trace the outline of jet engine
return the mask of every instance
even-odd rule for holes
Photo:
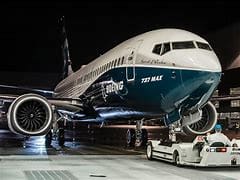
[[[184,132],[188,134],[196,134],[200,135],[201,134],[205,134],[213,129],[217,122],[217,114],[216,110],[214,106],[211,102],[209,102],[202,108],[202,112],[201,115],[200,120],[191,124],[187,125],[183,127]]]
[[[11,131],[18,134],[32,136],[44,135],[45,134],[49,131],[52,125],[53,116],[53,112],[51,106],[48,102],[47,99],[39,95],[35,94],[26,94],[21,96],[20,96],[13,101],[8,110],[7,119],[8,117],[8,125]]]

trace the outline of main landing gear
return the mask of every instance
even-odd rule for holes
[[[58,141],[58,145],[61,147],[63,147],[65,142],[65,133],[64,128],[59,128],[58,130],[57,137]]]
[[[53,137],[55,137],[57,141],[59,146],[63,147],[65,142],[65,132],[64,128],[60,126],[60,128],[59,126],[57,130],[55,130],[53,129],[48,132],[45,136],[45,143],[46,147],[51,147]]]
[[[145,146],[147,142],[148,138],[147,130],[142,128],[143,123],[143,119],[141,120],[137,120],[136,123],[136,128],[134,129],[128,129],[126,133],[126,146],[129,147],[138,147]]]
[[[45,136],[45,146],[47,147],[51,147],[52,139],[52,130],[50,130]]]
[[[51,145],[53,137],[55,137],[57,140],[59,146],[62,147],[64,146],[65,140],[65,132],[64,128],[66,125],[66,123],[67,117],[62,116],[64,115],[59,114],[60,117],[55,119],[57,120],[54,122],[53,123],[53,127],[45,136],[45,143],[46,147],[51,147]],[[56,117],[59,115],[55,114],[55,118]]]

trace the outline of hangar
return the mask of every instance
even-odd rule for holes
[[[236,129],[236,124],[239,120],[239,84],[237,76],[239,69],[239,20],[237,12],[238,4],[223,1],[207,3],[197,2],[196,3],[171,1],[163,3],[151,2],[130,2],[126,3],[94,2],[62,2],[56,3],[52,2],[46,3],[14,2],[4,3],[1,19],[3,26],[0,32],[2,59],[0,68],[1,82],[0,94],[11,94],[20,95],[31,92],[31,89],[44,89],[48,92],[52,91],[62,77],[62,68],[64,64],[62,60],[60,44],[63,40],[59,36],[58,20],[61,15],[66,15],[66,26],[70,56],[72,63],[73,71],[83,68],[94,59],[102,59],[107,51],[128,39],[143,33],[158,29],[183,29],[198,35],[207,41],[200,39],[180,41],[186,49],[189,45],[194,49],[198,50],[205,46],[205,51],[214,50],[220,62],[223,73],[220,83],[211,100],[217,109],[219,122],[224,128],[224,132],[231,138],[239,138]],[[2,102],[1,107],[1,126],[5,129],[1,131],[0,163],[0,175],[6,179],[91,179],[96,178],[119,179],[159,179],[160,177],[182,179],[198,179],[192,174],[199,173],[203,179],[223,179],[228,178],[239,179],[240,175],[236,169],[220,169],[215,168],[204,170],[182,168],[180,174],[175,166],[159,161],[148,162],[145,156],[146,142],[142,143],[143,147],[126,147],[126,141],[131,141],[133,137],[130,130],[143,125],[146,132],[140,135],[148,139],[161,138],[168,135],[168,129],[162,127],[163,123],[158,120],[163,118],[162,116],[149,118],[141,124],[136,122],[134,118],[143,116],[137,111],[127,110],[132,121],[125,121],[120,119],[119,123],[110,122],[93,125],[86,122],[81,125],[78,121],[66,122],[67,129],[64,134],[59,134],[66,140],[63,147],[56,140],[60,135],[50,134],[53,139],[50,146],[46,144],[44,136],[30,137],[10,133],[6,124],[7,115]],[[116,67],[120,69],[126,60],[134,59],[134,51],[132,48],[129,56],[112,57],[99,68],[94,69],[97,65],[93,67],[91,72],[84,75],[85,82]],[[179,41],[173,40],[166,42],[158,42],[152,51],[159,53],[159,58],[166,52],[173,51]],[[107,85],[109,94],[114,92],[123,90],[122,81],[117,81],[117,87],[113,84]],[[130,85],[136,71],[131,65],[126,67],[127,81]],[[155,80],[162,81],[166,75],[150,76]],[[170,78],[174,79],[179,76],[175,70]],[[177,114],[169,112],[168,117],[174,118]],[[116,112],[116,117],[120,115],[126,108]],[[95,114],[90,107],[85,112]],[[14,124],[13,129],[17,132],[21,131]],[[159,60],[159,64],[163,65],[165,60]],[[142,82],[149,82],[145,76]],[[186,139],[191,139],[195,137],[188,135]],[[20,106],[21,98],[16,105]],[[146,96],[145,101],[152,96]],[[59,89],[64,88],[60,83]],[[30,113],[29,118],[35,115]],[[176,66],[175,61],[171,66]],[[184,93],[179,91],[177,95]],[[182,101],[177,102],[183,105]]]

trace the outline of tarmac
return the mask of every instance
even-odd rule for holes
[[[176,180],[227,180],[240,179],[240,168],[204,168],[182,167],[177,167],[172,164],[156,160],[152,161],[147,160],[144,148],[138,149],[130,149],[125,147],[90,143],[68,140],[63,147],[59,147],[54,140],[51,147],[46,147],[45,144],[44,137],[35,137],[24,141],[21,136],[14,135],[7,131],[1,131],[0,152],[0,180],[66,180],[96,180],[100,179],[111,180],[160,180],[167,180],[171,179]]]

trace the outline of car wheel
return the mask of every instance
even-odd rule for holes
[[[180,165],[181,167],[180,161],[180,157],[178,152],[176,152],[174,158],[175,156],[174,160],[174,164],[179,167]]]
[[[147,146],[146,155],[148,160],[152,160],[152,151],[153,147],[152,149],[152,144],[150,141]]]

